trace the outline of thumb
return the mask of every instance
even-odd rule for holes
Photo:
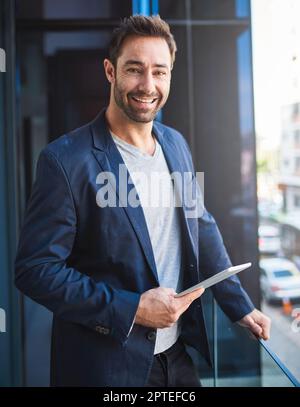
[[[201,287],[184,296],[181,298],[186,298],[187,301],[192,302],[196,299],[198,298],[204,293],[205,289]]]
[[[204,293],[205,289],[202,287],[201,287],[197,289],[192,292],[193,296],[192,295],[193,300],[199,297]]]

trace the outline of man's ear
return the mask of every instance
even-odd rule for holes
[[[115,70],[114,66],[110,60],[108,59],[104,59],[104,63],[103,61],[105,73],[107,78],[110,83],[114,83],[115,81]]]

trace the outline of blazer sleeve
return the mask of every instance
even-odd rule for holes
[[[217,273],[232,265],[224,244],[220,231],[213,216],[204,208],[202,216],[198,219],[199,231],[199,268],[206,279]],[[211,287],[214,295],[220,307],[232,322],[236,322],[252,311],[255,308],[246,291],[243,289],[237,276],[233,276]]]
[[[41,153],[38,160],[36,178],[25,216],[25,221],[21,231],[15,263],[15,284],[19,290],[37,302],[45,306],[59,318],[82,325],[100,333],[107,332],[122,343],[126,342],[135,317],[141,294],[115,288],[103,282],[97,282],[74,268],[67,265],[67,260],[72,250],[76,233],[77,217],[71,190],[68,179],[63,167],[54,154],[46,148]]]

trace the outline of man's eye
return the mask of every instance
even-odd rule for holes
[[[129,68],[127,71],[131,73],[139,73],[139,70],[135,68]]]
[[[155,74],[156,75],[161,77],[166,76],[166,72],[162,71],[159,71],[155,72]]]

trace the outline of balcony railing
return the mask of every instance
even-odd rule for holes
[[[193,349],[187,348],[197,366],[200,382],[205,387],[300,387],[300,382],[291,372],[288,367],[280,359],[270,348],[267,341],[259,340],[255,338],[245,329],[236,324],[230,323],[212,297],[211,293],[207,292],[204,299],[206,312],[207,328],[213,355],[214,367],[208,368],[197,353]],[[295,359],[299,356],[295,354]]]

